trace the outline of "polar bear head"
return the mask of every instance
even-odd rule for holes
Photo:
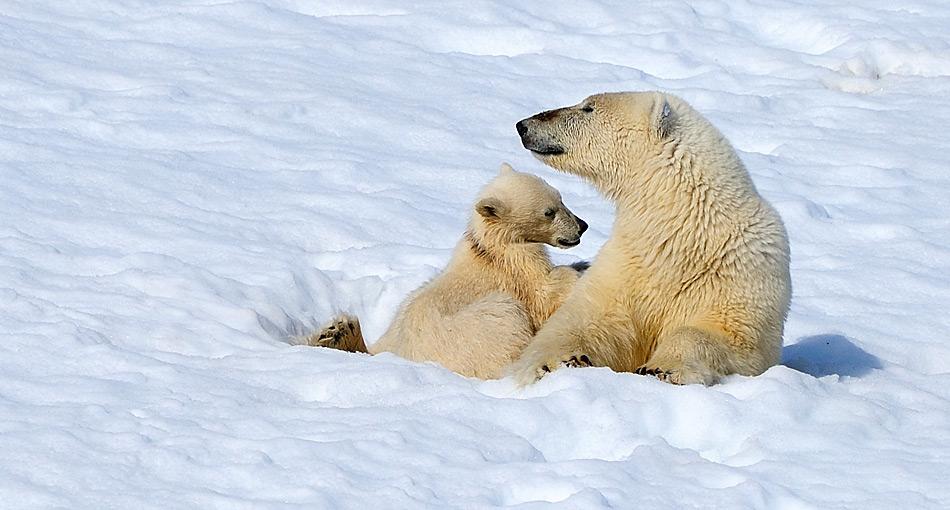
[[[681,191],[708,189],[703,195],[707,201],[714,200],[721,211],[755,202],[758,195],[748,173],[731,144],[709,121],[685,101],[671,94],[653,91],[594,94],[577,105],[542,112],[515,124],[524,146],[543,162],[553,168],[585,178],[610,198],[630,203],[649,201],[654,205],[666,207],[675,188]]]
[[[504,244],[517,243],[541,243],[563,248],[576,246],[589,225],[564,205],[559,192],[539,177],[514,170],[509,164],[503,163],[498,175],[482,190],[474,207],[473,229],[481,238]]]
[[[593,95],[575,105],[542,112],[518,122],[516,126],[524,147],[546,164],[556,169],[584,177],[603,189],[614,188],[615,181],[627,180],[630,169],[639,166],[648,158],[658,156],[663,143],[675,135],[681,122],[681,114],[690,107],[675,96],[658,92],[622,92]]]

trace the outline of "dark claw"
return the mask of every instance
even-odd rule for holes
[[[635,374],[646,376],[653,376],[661,380],[666,381],[672,374],[672,372],[664,370],[657,368],[648,368],[644,366],[635,370]]]
[[[592,366],[592,363],[589,357],[585,355],[578,356],[573,356],[564,362],[564,366],[573,368],[588,367]]]
[[[319,342],[325,342],[327,347],[333,346],[341,343],[344,333],[339,326],[339,323],[330,325],[318,339]],[[351,324],[347,324],[349,329],[353,329]]]

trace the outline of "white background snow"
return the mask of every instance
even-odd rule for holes
[[[950,508],[950,74],[950,4],[940,0],[547,2],[227,1],[0,0],[0,508],[248,508],[547,508],[909,508]],[[548,170],[521,148],[513,126],[519,118],[602,91],[660,89],[679,94],[708,116],[738,148],[761,192],[781,211],[791,236],[794,295],[782,363],[758,378],[732,377],[716,387],[674,387],[649,378],[597,369],[563,370],[522,391],[507,380],[483,382],[461,378],[437,366],[288,345],[288,338],[318,325],[339,309],[358,313],[370,340],[379,337],[403,296],[440,270],[462,230],[473,196],[504,161],[546,177],[592,227],[579,248],[554,254],[559,262],[593,258],[611,228],[612,208],[580,180]]]

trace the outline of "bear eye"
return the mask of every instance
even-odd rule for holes
[[[590,113],[594,111],[594,107],[588,103],[581,108],[581,111],[588,113]]]
[[[555,217],[556,213],[556,209],[552,208],[545,211],[544,214],[547,218],[552,219]]]

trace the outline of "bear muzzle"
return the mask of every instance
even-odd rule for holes
[[[565,153],[564,147],[549,138],[541,133],[540,124],[550,116],[550,112],[543,112],[539,114],[522,120],[516,123],[516,129],[521,139],[523,146],[530,151],[539,155],[556,155]]]
[[[588,228],[587,222],[573,214],[573,216],[577,224],[578,230],[576,237],[570,239],[566,238],[557,238],[557,246],[565,248],[576,246],[580,243],[582,235],[585,233]]]
[[[575,216],[579,226],[579,236],[586,232],[589,226],[586,221],[585,221],[579,217]]]

